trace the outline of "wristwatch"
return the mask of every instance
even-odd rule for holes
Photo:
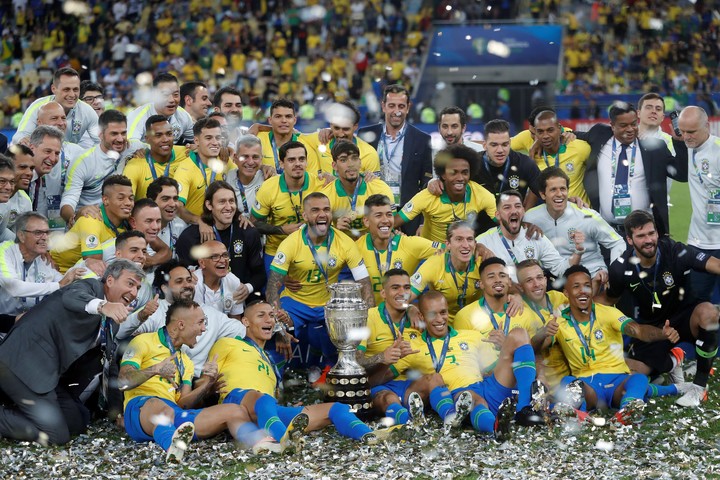
[[[101,313],[102,308],[106,303],[107,305],[107,300],[103,300],[98,304],[97,308],[97,312],[102,315],[102,311]]]

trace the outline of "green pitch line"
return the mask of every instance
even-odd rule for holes
[[[690,219],[692,213],[692,209],[690,200],[688,183],[673,182],[670,195],[670,200],[671,206],[669,210],[670,228],[671,235],[674,240],[685,243],[687,242]]]

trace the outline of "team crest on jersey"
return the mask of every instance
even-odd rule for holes
[[[233,244],[233,249],[236,255],[238,255],[242,253],[244,248],[244,245],[242,240],[236,240]]]
[[[260,210],[261,206],[260,202],[256,200],[254,207],[256,210]]]
[[[527,246],[524,251],[526,259],[534,259],[535,257],[535,248],[532,246]]]
[[[9,216],[9,222],[14,222],[18,214],[18,211],[16,210],[11,210]]]
[[[138,300],[136,297],[128,306],[128,307],[130,310],[134,310],[137,308],[138,304]]]
[[[520,180],[518,176],[517,176],[514,175],[509,178],[509,184],[510,188],[515,189],[519,188],[520,184]]]
[[[332,256],[331,256],[328,261],[328,266],[330,267],[334,267],[337,265],[337,261],[336,257]]]
[[[460,342],[459,345],[460,349],[464,351],[467,351],[469,347],[468,348],[468,344],[465,342]]]
[[[123,355],[123,360],[127,360],[132,359],[135,355],[134,351],[132,348],[128,347]]]
[[[566,165],[566,170],[569,172],[574,172],[574,164],[572,162],[568,162]]]
[[[594,334],[595,339],[599,341],[603,340],[604,336],[603,331],[599,329],[595,331]]]
[[[670,272],[666,272],[662,275],[664,283],[668,287],[672,287],[674,284],[674,279],[671,273]]]
[[[481,284],[480,280],[476,280],[474,284],[476,290],[482,289],[481,288]]]
[[[409,212],[413,210],[413,204],[412,202],[408,202],[403,209],[407,212]]]
[[[181,193],[182,191],[182,184],[178,184],[178,193]]]
[[[707,174],[709,171],[709,160],[705,159],[704,158],[701,162],[701,169],[703,173]]]
[[[413,340],[417,339],[418,335],[415,333],[413,332],[409,334],[409,338],[412,340]]]
[[[90,235],[86,237],[85,243],[87,248],[96,248],[99,244],[98,238],[94,235]]]
[[[281,265],[285,263],[286,259],[286,257],[284,253],[282,252],[278,252],[274,258],[273,262],[279,265]]]
[[[44,273],[38,273],[36,277],[36,283],[44,283],[46,279],[46,274]]]
[[[232,307],[232,302],[233,304],[232,298],[228,297],[227,296],[224,300],[223,306],[225,311],[230,311]]]
[[[178,137],[181,132],[181,130],[180,125],[176,124],[175,124],[173,125],[172,126],[173,135],[176,139]]]
[[[396,269],[401,269],[402,267],[402,260],[398,260],[393,263],[393,268]]]
[[[73,134],[77,135],[80,133],[82,125],[80,121],[78,120],[74,120],[72,124],[72,130]]]

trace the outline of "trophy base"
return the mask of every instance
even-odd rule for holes
[[[327,402],[336,402],[348,405],[353,412],[360,418],[364,420],[371,416],[373,407],[370,392],[370,387],[367,375],[356,375],[352,374],[348,375],[337,373],[330,371],[326,377],[326,388],[324,400]]]

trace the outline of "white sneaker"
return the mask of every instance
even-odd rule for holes
[[[462,391],[459,395],[455,403],[455,407],[456,413],[447,415],[444,422],[446,428],[456,428],[460,426],[472,409],[474,401],[470,391]]]
[[[686,387],[687,389],[682,397],[678,398],[675,403],[676,405],[686,407],[698,407],[700,403],[707,400],[707,391],[706,387],[699,386],[693,383]]]
[[[685,356],[684,351],[678,347],[674,347],[670,352],[675,358],[677,364],[676,367],[671,370],[668,375],[671,382],[672,383],[677,385],[685,382],[685,378],[683,368],[683,363]]]
[[[171,446],[168,448],[166,456],[166,463],[181,463],[185,452],[186,451],[194,436],[194,424],[191,422],[186,422],[177,427],[177,428],[173,435]]]
[[[424,404],[420,395],[416,392],[411,392],[408,397],[407,401],[410,418],[410,423],[415,426],[422,426],[426,424],[426,420],[424,414]]]

